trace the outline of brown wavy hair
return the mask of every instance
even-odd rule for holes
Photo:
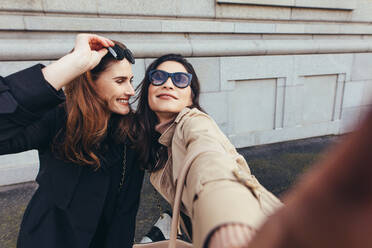
[[[56,147],[58,152],[63,158],[80,165],[92,165],[97,169],[101,166],[98,153],[101,143],[107,135],[108,129],[108,124],[112,114],[107,105],[106,101],[99,96],[96,89],[95,82],[102,72],[103,72],[113,63],[117,61],[110,54],[106,54],[102,59],[98,65],[93,69],[79,76],[67,85],[64,90],[66,97],[65,107],[67,116],[66,125],[63,131],[59,131],[62,137],[56,137],[61,142],[56,142]],[[130,123],[133,117],[133,113],[131,109],[127,115],[115,117],[114,133],[115,141],[119,143],[130,137],[129,130]],[[118,41],[113,42],[125,50],[126,46]]]

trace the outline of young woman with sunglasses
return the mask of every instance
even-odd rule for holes
[[[144,172],[135,163],[136,153],[132,148],[128,131],[131,127],[132,112],[128,103],[129,98],[135,94],[131,82],[133,77],[132,66],[134,59],[129,50],[121,43],[112,41],[96,35],[80,34],[76,39],[74,51],[45,67],[39,64],[1,79],[0,112],[0,154],[14,153],[34,149],[38,149],[40,160],[40,170],[36,179],[39,185],[24,214],[19,234],[17,248],[56,248],[131,247],[133,242],[135,222]],[[60,88],[64,87],[66,99]]]
[[[182,200],[184,213],[191,218],[192,228],[186,223],[191,220],[185,217],[183,225],[191,237],[194,247],[245,247],[256,230],[269,214],[281,205],[280,201],[262,186],[258,182],[251,174],[246,162],[220,130],[217,125],[201,108],[199,104],[200,85],[197,76],[191,64],[186,61],[181,55],[168,54],[156,59],[148,68],[140,87],[139,101],[137,111],[137,131],[136,143],[140,152],[140,160],[142,165],[152,172],[150,179],[155,188],[168,202],[172,203],[175,193],[175,183],[182,168],[191,162],[191,167],[187,177]]]

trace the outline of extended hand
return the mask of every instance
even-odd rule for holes
[[[352,247],[363,248],[372,247],[372,117],[372,112],[370,112],[363,124],[357,131],[345,137],[339,146],[335,148],[325,156],[325,160],[317,165],[304,177],[299,182],[285,199],[286,206],[280,210],[266,222],[264,226],[260,229],[247,247],[252,248],[308,248],[312,247],[323,248],[329,247],[346,248]]]

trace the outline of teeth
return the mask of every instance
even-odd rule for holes
[[[128,103],[128,100],[122,99],[117,100],[121,103]]]

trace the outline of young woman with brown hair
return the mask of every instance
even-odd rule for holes
[[[134,59],[130,51],[121,43],[112,41],[96,35],[80,34],[76,39],[74,51],[45,67],[37,65],[4,78],[0,80],[2,90],[0,100],[7,103],[6,107],[0,109],[0,154],[14,153],[32,149],[38,149],[40,160],[40,170],[36,180],[39,185],[24,214],[19,235],[17,247],[22,248],[32,247],[55,248],[131,247],[133,242],[135,222],[144,172],[137,167],[135,151],[131,147],[131,138],[128,134],[128,130],[131,126],[132,113],[128,100],[134,95],[132,66]],[[65,87],[66,100],[61,89]]]

